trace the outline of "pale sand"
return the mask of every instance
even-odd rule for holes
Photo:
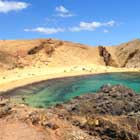
[[[45,80],[56,78],[74,76],[80,75],[95,74],[99,73],[116,72],[140,72],[140,67],[139,69],[131,68],[120,68],[108,67],[97,65],[96,65],[90,64],[92,65],[87,65],[81,66],[83,65],[64,67],[49,67],[47,66],[33,67],[21,69],[17,69],[6,71],[0,72],[0,92],[6,91],[11,89],[29,84],[40,81]]]

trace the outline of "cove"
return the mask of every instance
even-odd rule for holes
[[[78,76],[65,78],[61,78],[53,79],[29,85],[16,89],[13,90],[3,94],[3,95],[8,96],[15,96],[20,98],[24,96],[26,98],[25,102],[31,106],[36,107],[41,107],[45,108],[46,107],[52,106],[59,103],[63,103],[77,96],[78,96],[89,93],[96,93],[101,86],[105,84],[109,84],[113,85],[120,84],[128,87],[133,89],[136,93],[140,93],[140,73],[108,73],[104,74],[98,74],[94,75]]]

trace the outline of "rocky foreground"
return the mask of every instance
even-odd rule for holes
[[[134,91],[128,88],[124,87],[120,85],[113,86],[109,85],[105,85],[99,90],[97,94],[89,94],[78,97],[64,104],[58,104],[54,107],[46,109],[37,109],[29,107],[23,104],[21,105],[15,105],[12,103],[1,101],[0,106],[0,140],[27,140],[25,139],[32,140],[140,140],[140,95],[135,93]]]

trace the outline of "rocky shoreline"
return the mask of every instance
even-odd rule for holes
[[[2,125],[3,127],[2,132],[0,132],[0,138],[3,140],[12,140],[6,135],[8,134],[4,131],[4,127],[8,132],[8,128],[5,128],[5,122],[11,125],[11,121],[15,123],[23,123],[27,125],[31,129],[35,129],[37,136],[41,130],[41,135],[40,140],[140,140],[140,94],[137,94],[132,90],[126,87],[119,85],[112,86],[110,85],[105,85],[99,89],[97,94],[88,94],[81,96],[77,97],[66,103],[62,104],[57,104],[56,106],[45,109],[40,109],[32,108],[28,106],[23,104],[17,105],[7,102],[0,102],[0,129]],[[27,139],[26,134],[23,130],[21,134],[25,136],[23,140]],[[27,138],[30,140],[36,140],[31,138]]]

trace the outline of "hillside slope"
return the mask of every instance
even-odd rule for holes
[[[120,67],[131,67],[135,68],[140,67],[140,40],[138,39],[131,41],[127,43],[124,43],[116,47],[115,54],[117,58],[117,61]]]
[[[63,66],[89,64],[104,64],[98,53],[98,48],[96,47],[90,47],[80,44],[73,43],[71,42],[61,41],[53,39],[40,39],[36,40],[32,40],[6,41],[0,41],[0,66],[4,68],[12,69],[18,67],[33,66],[37,66],[43,64],[53,66]]]
[[[116,46],[110,47],[100,47],[104,50],[101,50],[102,55],[101,57],[99,47],[90,47],[82,44],[74,43],[66,41],[62,41],[54,39],[37,39],[35,40],[0,40],[0,68],[3,69],[7,69],[22,68],[30,66],[37,67],[35,66],[40,67],[43,65],[47,65],[51,67],[71,66],[82,65],[94,64],[99,65],[106,65],[118,67],[140,67],[140,40],[136,40]],[[106,59],[107,63],[104,62]]]

